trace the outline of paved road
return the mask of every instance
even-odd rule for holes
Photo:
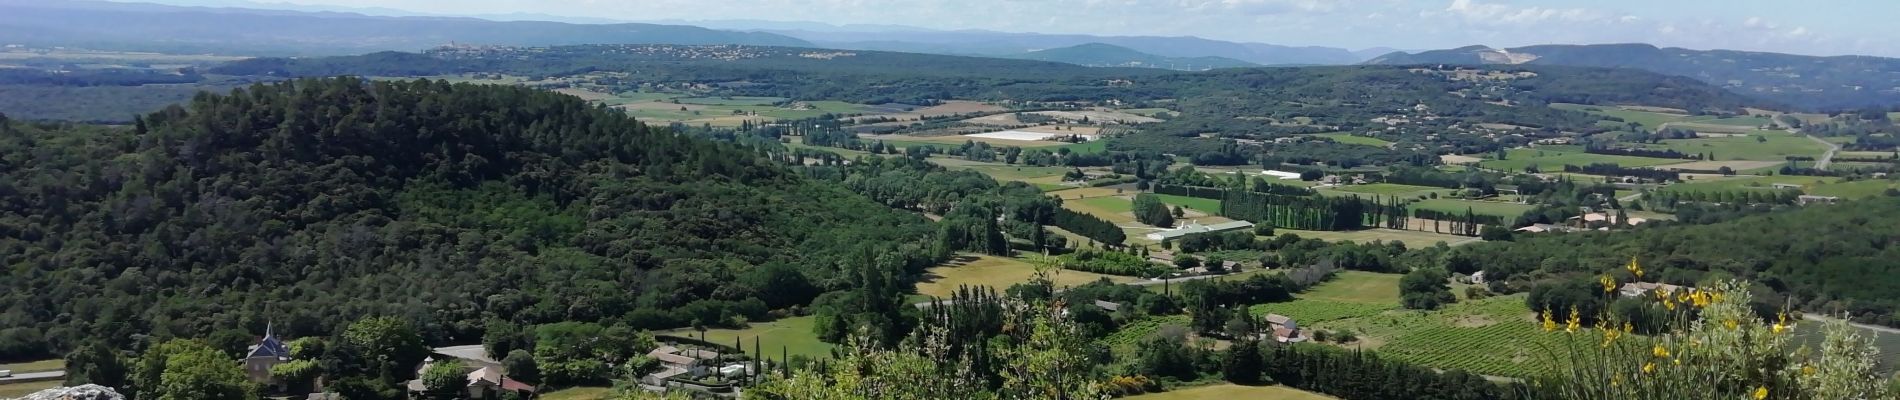
[[[1850,323],[1851,326],[1858,328],[1879,332],[1885,334],[1900,334],[1900,329],[1866,324],[1854,323]],[[1822,322],[1838,321],[1838,319],[1817,314],[1803,313],[1803,320]]]
[[[1840,145],[1826,141],[1820,138],[1810,135],[1802,134],[1808,138],[1829,148],[1816,162],[1814,166],[1816,169],[1827,170],[1832,160],[1842,147]]]
[[[17,373],[9,377],[0,378],[0,384],[42,381],[62,379],[65,375],[65,371],[45,371],[43,372]]]

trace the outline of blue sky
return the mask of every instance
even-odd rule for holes
[[[1275,44],[1367,48],[1437,49],[1479,44],[1505,47],[1535,44],[1640,42],[1699,49],[1721,48],[1817,55],[1855,54],[1900,57],[1900,0],[1606,0],[1584,1],[1530,0],[1125,0],[257,0],[307,5],[389,8],[437,14],[464,15],[526,13],[641,21],[664,20],[731,20],[815,21],[836,24],[893,24],[939,29],[976,29],[1015,32],[1188,36]],[[229,4],[248,0],[146,0],[172,4]]]

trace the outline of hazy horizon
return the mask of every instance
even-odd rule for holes
[[[1882,16],[1900,14],[1900,4],[1861,0],[1833,2],[1827,7],[1793,7],[1789,3],[1757,0],[1729,2],[1707,1],[1650,2],[1634,0],[1573,1],[1443,0],[1417,1],[1395,0],[982,0],[815,0],[644,0],[640,1],[444,0],[114,0],[195,6],[236,6],[285,9],[332,8],[386,16],[390,11],[449,16],[539,15],[580,22],[636,21],[700,22],[742,20],[787,23],[815,22],[833,25],[892,25],[930,29],[1114,36],[1190,36],[1229,41],[1351,49],[1386,48],[1425,50],[1480,45],[1503,47],[1550,44],[1648,43],[1664,47],[1758,51],[1827,56],[1844,55],[1900,56],[1900,25],[1888,24]],[[1830,12],[1844,9],[1868,10],[1855,13]]]

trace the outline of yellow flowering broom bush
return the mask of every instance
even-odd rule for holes
[[[1562,348],[1548,349],[1550,358],[1574,361],[1563,363],[1552,376],[1531,381],[1535,398],[1575,400],[1813,399],[1818,400],[1897,399],[1893,381],[1874,372],[1876,350],[1871,341],[1843,322],[1826,323],[1822,328],[1826,338],[1818,350],[1797,344],[1792,336],[1798,324],[1786,314],[1765,321],[1749,308],[1751,297],[1744,283],[1729,280],[1709,289],[1683,288],[1672,293],[1656,290],[1655,299],[1668,309],[1691,308],[1696,312],[1675,313],[1677,320],[1667,332],[1652,336],[1631,335],[1629,323],[1619,323],[1605,315],[1593,330],[1578,330],[1576,310],[1572,310],[1566,322],[1549,310],[1542,312],[1544,334],[1569,336]],[[1615,295],[1616,281],[1602,278],[1606,296]],[[1633,260],[1628,268],[1639,277],[1642,270]]]

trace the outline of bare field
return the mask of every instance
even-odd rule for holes
[[[1442,163],[1453,165],[1470,164],[1474,164],[1483,161],[1483,158],[1461,155],[1448,154],[1440,156]]]

